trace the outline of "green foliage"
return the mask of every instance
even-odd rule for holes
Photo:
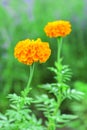
[[[56,74],[55,80],[56,79],[57,80],[58,78],[58,80],[63,82],[64,83],[70,80],[72,74],[71,70],[68,65],[62,65],[61,63],[57,64],[59,63],[55,63],[56,68],[50,67],[48,68]],[[61,59],[61,61],[62,61],[62,60]],[[60,72],[61,72],[61,73],[60,74]]]
[[[86,117],[87,119],[87,106],[86,108],[87,104],[87,99],[86,101],[87,95],[87,84],[83,82],[79,81],[76,81],[74,84],[75,88],[79,90],[80,91],[84,92],[84,94],[83,99],[77,102],[75,102],[75,101],[70,104],[70,109],[71,109],[73,113],[78,115],[78,119],[73,122],[68,125],[73,128],[77,128],[77,130],[86,130],[87,128]]]
[[[73,115],[71,115],[67,114],[69,115],[63,114],[61,114],[59,110],[58,114],[57,112],[55,116],[53,116],[53,114],[55,110],[56,106],[57,108],[57,103],[55,99],[54,98],[50,98],[46,95],[42,95],[42,96],[36,98],[36,101],[33,103],[36,103],[36,108],[37,106],[38,110],[42,111],[44,114],[44,115],[48,120],[45,121],[46,126],[48,126],[49,122],[49,120],[54,120],[55,118],[56,123],[56,127],[60,128],[66,126],[68,122],[69,124],[70,120],[73,120],[77,118],[77,116]]]
[[[36,101],[33,102],[36,103],[37,108],[42,111],[44,112],[45,117],[49,118],[47,117],[51,118],[51,114],[52,114],[56,106],[56,102],[54,98],[50,99],[47,95],[43,94],[45,95],[41,95],[41,96],[36,98]]]
[[[48,129],[51,130],[51,129],[54,130],[57,128],[60,128],[66,126],[68,122],[69,123],[72,119],[73,120],[77,118],[77,116],[73,115],[62,114],[60,108],[61,104],[66,98],[71,99],[79,100],[82,99],[83,95],[84,95],[83,92],[78,91],[74,89],[71,89],[69,85],[67,85],[67,81],[70,81],[71,75],[71,69],[66,65],[62,65],[62,60],[59,60],[59,61],[55,63],[55,67],[49,67],[50,70],[55,73],[55,76],[54,76],[57,82],[55,83],[40,85],[39,86],[39,87],[44,89],[48,91],[49,93],[53,94],[53,97],[49,97],[50,95],[49,96],[45,95],[40,95],[42,96],[37,97],[35,102],[38,109],[39,110],[43,112],[45,117],[46,117],[47,121],[45,121],[45,123]]]
[[[10,101],[10,107],[3,116],[3,114],[0,114],[0,130],[16,130],[14,129],[19,130],[32,130],[36,129],[37,130],[41,130],[41,129],[45,130],[44,127],[41,126],[42,122],[40,118],[38,121],[35,115],[31,110],[30,107],[31,102],[32,104],[33,99],[29,97],[25,97],[24,95],[19,96],[15,94],[9,94],[8,97]]]

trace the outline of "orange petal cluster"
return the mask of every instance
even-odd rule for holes
[[[50,22],[45,26],[44,30],[47,36],[52,37],[63,37],[69,34],[70,34],[71,30],[71,25],[69,21],[66,21],[60,20],[58,21]]]
[[[14,52],[15,59],[16,57],[20,63],[21,62],[25,64],[30,65],[35,62],[39,62],[38,61],[41,63],[46,62],[49,57],[51,53],[51,48],[50,50],[48,42],[42,42],[40,38],[38,38],[38,39],[34,41],[34,40],[27,39],[22,41],[19,41],[15,47]]]

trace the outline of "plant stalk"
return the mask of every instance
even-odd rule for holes
[[[62,38],[60,36],[57,40],[58,44],[58,51],[57,58],[57,62],[60,63],[61,55],[62,42]]]
[[[55,110],[52,115],[54,117],[53,121],[52,119],[50,120],[49,121],[48,130],[56,130],[56,123],[55,119],[56,115],[58,112],[60,108],[60,106],[62,102],[62,97],[61,86],[60,87],[58,94],[57,101],[56,102],[56,106]],[[57,40],[58,44],[58,48],[57,59],[57,65],[60,66],[61,64],[61,53],[62,43],[62,39],[60,36]],[[61,69],[57,71],[59,71],[58,76],[59,78],[58,79],[58,83],[61,85],[62,81],[60,79],[61,79],[60,74],[61,76],[61,70]]]
[[[26,97],[30,90],[31,89],[30,86],[32,79],[34,71],[35,65],[36,64],[34,64],[30,66],[30,71],[29,78],[26,88],[24,90],[24,97]]]

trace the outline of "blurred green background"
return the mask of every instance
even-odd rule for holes
[[[81,102],[77,102],[67,101],[66,105],[63,104],[63,111],[65,112],[69,112],[80,115],[79,116],[78,121],[77,120],[72,123],[69,127],[70,127],[76,130],[87,130],[87,122],[86,124],[87,118],[87,43],[86,45],[87,39],[87,5],[87,1],[85,0],[79,0],[81,1],[75,0],[0,0],[0,75],[1,73],[0,80],[0,112],[4,112],[8,106],[8,102],[7,98],[6,98],[9,93],[15,93],[19,94],[21,90],[23,90],[24,86],[26,86],[28,78],[29,72],[29,67],[18,62],[14,57],[14,48],[17,42],[24,39],[28,38],[32,39],[36,39],[39,37],[44,41],[48,41],[52,50],[52,54],[49,60],[44,64],[37,64],[34,75],[32,84],[33,90],[33,94],[39,94],[39,91],[37,87],[38,84],[54,82],[53,74],[46,68],[49,66],[54,66],[54,63],[56,59],[57,46],[56,39],[47,37],[43,30],[45,25],[50,21],[60,20],[60,19],[64,20],[68,20],[71,22],[72,26],[72,31],[70,35],[64,38],[63,43],[62,56],[63,54],[64,60],[64,64],[69,64],[72,69],[73,75],[70,83],[71,87],[84,92],[85,94],[84,98]]]

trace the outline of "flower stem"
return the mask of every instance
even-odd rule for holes
[[[29,88],[31,83],[34,71],[35,64],[34,63],[31,67],[30,65],[30,75],[26,88]]]
[[[23,95],[25,98],[31,89],[30,85],[31,83],[34,71],[35,64],[34,63],[31,67],[30,65],[30,73],[28,82],[26,87],[23,92]]]
[[[62,72],[61,74],[62,69],[61,66],[62,66],[61,61],[61,56],[62,42],[62,37],[60,37],[56,40],[58,40],[58,52],[57,59],[57,63],[58,75],[57,73],[58,79],[58,84],[60,85],[57,98],[57,103],[54,113],[54,115],[55,117],[58,112],[59,110],[60,112],[60,106],[62,102],[62,94],[61,90],[62,84],[62,74],[61,76]],[[55,123],[55,127],[54,130],[56,129],[56,121],[53,123]]]
[[[52,115],[53,117],[57,117],[56,116],[58,112],[59,110],[60,112],[59,108],[60,110],[60,106],[62,102],[62,94],[61,90],[62,84],[62,79],[61,75],[62,77],[61,72],[62,71],[61,68],[62,64],[61,63],[61,54],[62,42],[62,38],[60,37],[57,39],[58,43],[58,48],[57,61],[57,67],[56,65],[58,72],[57,76],[58,78],[58,82],[60,85],[59,91],[58,92],[58,96],[55,98],[57,98],[56,105],[55,109]],[[56,130],[56,120],[54,119],[52,120],[51,118],[49,121],[48,130]]]
[[[59,37],[58,40],[58,54],[57,61],[58,65],[57,63],[58,67],[59,68],[57,68],[59,73],[58,74],[58,82],[60,85],[59,91],[57,99],[58,104],[57,102],[58,106],[57,104],[57,108],[58,110],[61,104],[62,99],[61,98],[62,94],[61,90],[62,82],[62,74],[61,76],[62,72],[61,73],[62,70],[61,65],[62,67],[61,60],[61,55],[62,41],[62,37]],[[56,111],[57,113],[57,110]]]
[[[61,55],[62,42],[62,38],[60,36],[57,40],[58,44],[58,51],[57,58],[57,62],[60,63]]]

